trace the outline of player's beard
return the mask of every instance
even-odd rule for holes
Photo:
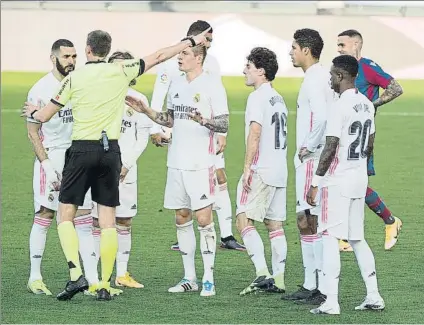
[[[56,67],[58,71],[62,76],[66,77],[70,72],[74,70],[75,66],[72,64],[68,65],[65,67],[61,65],[58,59],[56,59]],[[65,69],[68,68],[68,70]]]

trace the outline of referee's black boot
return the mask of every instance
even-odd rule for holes
[[[96,300],[101,301],[110,301],[112,298],[109,291],[107,289],[103,288],[97,291],[97,296]]]
[[[89,286],[88,282],[82,274],[76,281],[68,281],[66,285],[65,290],[63,291],[57,295],[57,299],[63,301],[72,299],[74,295],[80,292],[83,292],[89,288]]]

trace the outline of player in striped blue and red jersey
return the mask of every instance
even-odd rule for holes
[[[363,94],[374,104],[375,109],[391,101],[403,93],[402,88],[396,80],[372,60],[361,56],[361,51],[363,43],[362,35],[357,30],[346,30],[338,35],[338,42],[337,40],[338,52],[342,55],[351,55],[357,58],[359,65],[358,75],[356,79],[356,88]],[[370,209],[380,217],[386,224],[385,250],[390,250],[396,243],[402,226],[402,222],[399,218],[395,217],[387,207],[376,191],[368,186],[366,194],[366,203]],[[368,175],[371,176],[375,175],[373,154],[369,160],[368,169]],[[350,244],[344,242],[340,242],[340,249],[346,251],[351,250]],[[383,94],[379,94],[380,88],[384,89]]]

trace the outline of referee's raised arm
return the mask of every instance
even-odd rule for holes
[[[122,166],[120,149],[118,143],[126,95],[131,81],[159,63],[171,58],[188,47],[206,42],[204,35],[207,31],[192,38],[188,38],[173,46],[161,49],[152,54],[142,58],[107,64],[106,59],[111,49],[112,38],[106,31],[97,30],[88,33],[85,52],[87,63],[64,78],[58,90],[47,105],[39,110],[36,106],[26,102],[23,116],[29,116],[41,122],[46,122],[70,101],[74,121],[72,133],[72,143],[66,153],[59,199],[59,218],[58,231],[61,244],[69,267],[71,280],[66,285],[65,290],[56,297],[60,300],[67,300],[88,288],[88,283],[82,274],[78,252],[78,239],[73,222],[78,207],[83,205],[85,195],[90,188],[94,204],[97,204],[101,234],[100,253],[102,269],[102,280],[98,287],[97,299],[102,300],[110,300],[110,279],[113,269],[118,246],[115,225],[115,209],[119,204],[119,178]]]

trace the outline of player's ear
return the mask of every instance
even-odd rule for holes
[[[310,49],[307,47],[305,47],[301,49],[302,53],[306,56],[308,55],[309,52],[310,54]]]
[[[57,56],[53,55],[53,52],[50,56],[51,63],[52,62],[55,66],[56,62],[56,57]]]

